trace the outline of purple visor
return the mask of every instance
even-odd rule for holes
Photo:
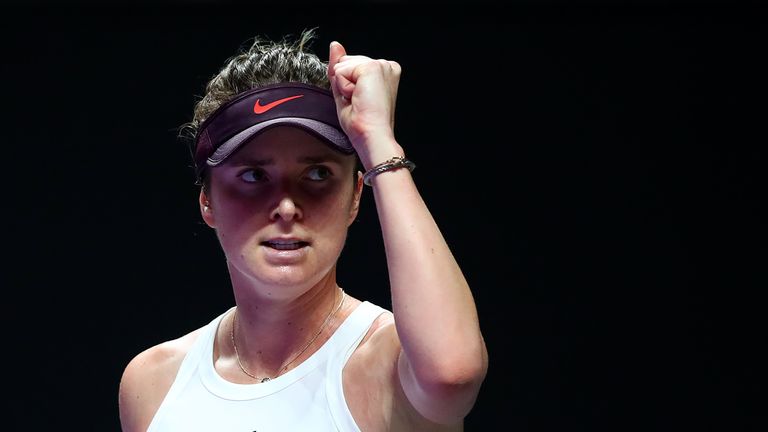
[[[207,166],[215,166],[221,163],[255,135],[273,126],[284,125],[298,127],[316,135],[332,148],[344,154],[354,154],[354,148],[340,126],[337,115],[335,102],[331,92],[320,87],[299,83],[281,83],[253,89],[239,94],[213,112],[202,124],[197,135],[194,156],[196,174],[200,176]]]

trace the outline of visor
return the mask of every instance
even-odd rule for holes
[[[196,173],[199,177],[207,167],[220,164],[257,134],[273,126],[284,125],[298,127],[316,135],[332,148],[344,154],[354,154],[354,149],[339,123],[334,100],[331,91],[318,87],[300,83],[280,83],[250,90],[239,94],[213,112],[201,125],[195,141],[194,159]]]

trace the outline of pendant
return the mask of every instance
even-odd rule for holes
[[[266,383],[264,382],[270,381],[270,378],[268,377],[266,377],[262,379],[261,382],[262,383]]]

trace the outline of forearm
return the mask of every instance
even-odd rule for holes
[[[440,230],[418,191],[407,168],[381,173],[373,178],[373,189],[386,252],[396,326],[400,340],[413,372],[422,383],[461,384],[478,379],[484,372],[486,356],[473,297],[468,285]]]

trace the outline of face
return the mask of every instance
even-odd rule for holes
[[[335,265],[345,242],[348,228],[357,215],[362,185],[359,174],[353,183],[355,158],[334,151],[312,134],[294,127],[273,127],[258,135],[219,166],[211,168],[209,193],[200,192],[201,208],[208,202],[208,209],[203,209],[203,219],[215,230],[226,257],[233,284],[260,288],[264,295],[284,297],[299,294],[328,277],[335,277]]]

